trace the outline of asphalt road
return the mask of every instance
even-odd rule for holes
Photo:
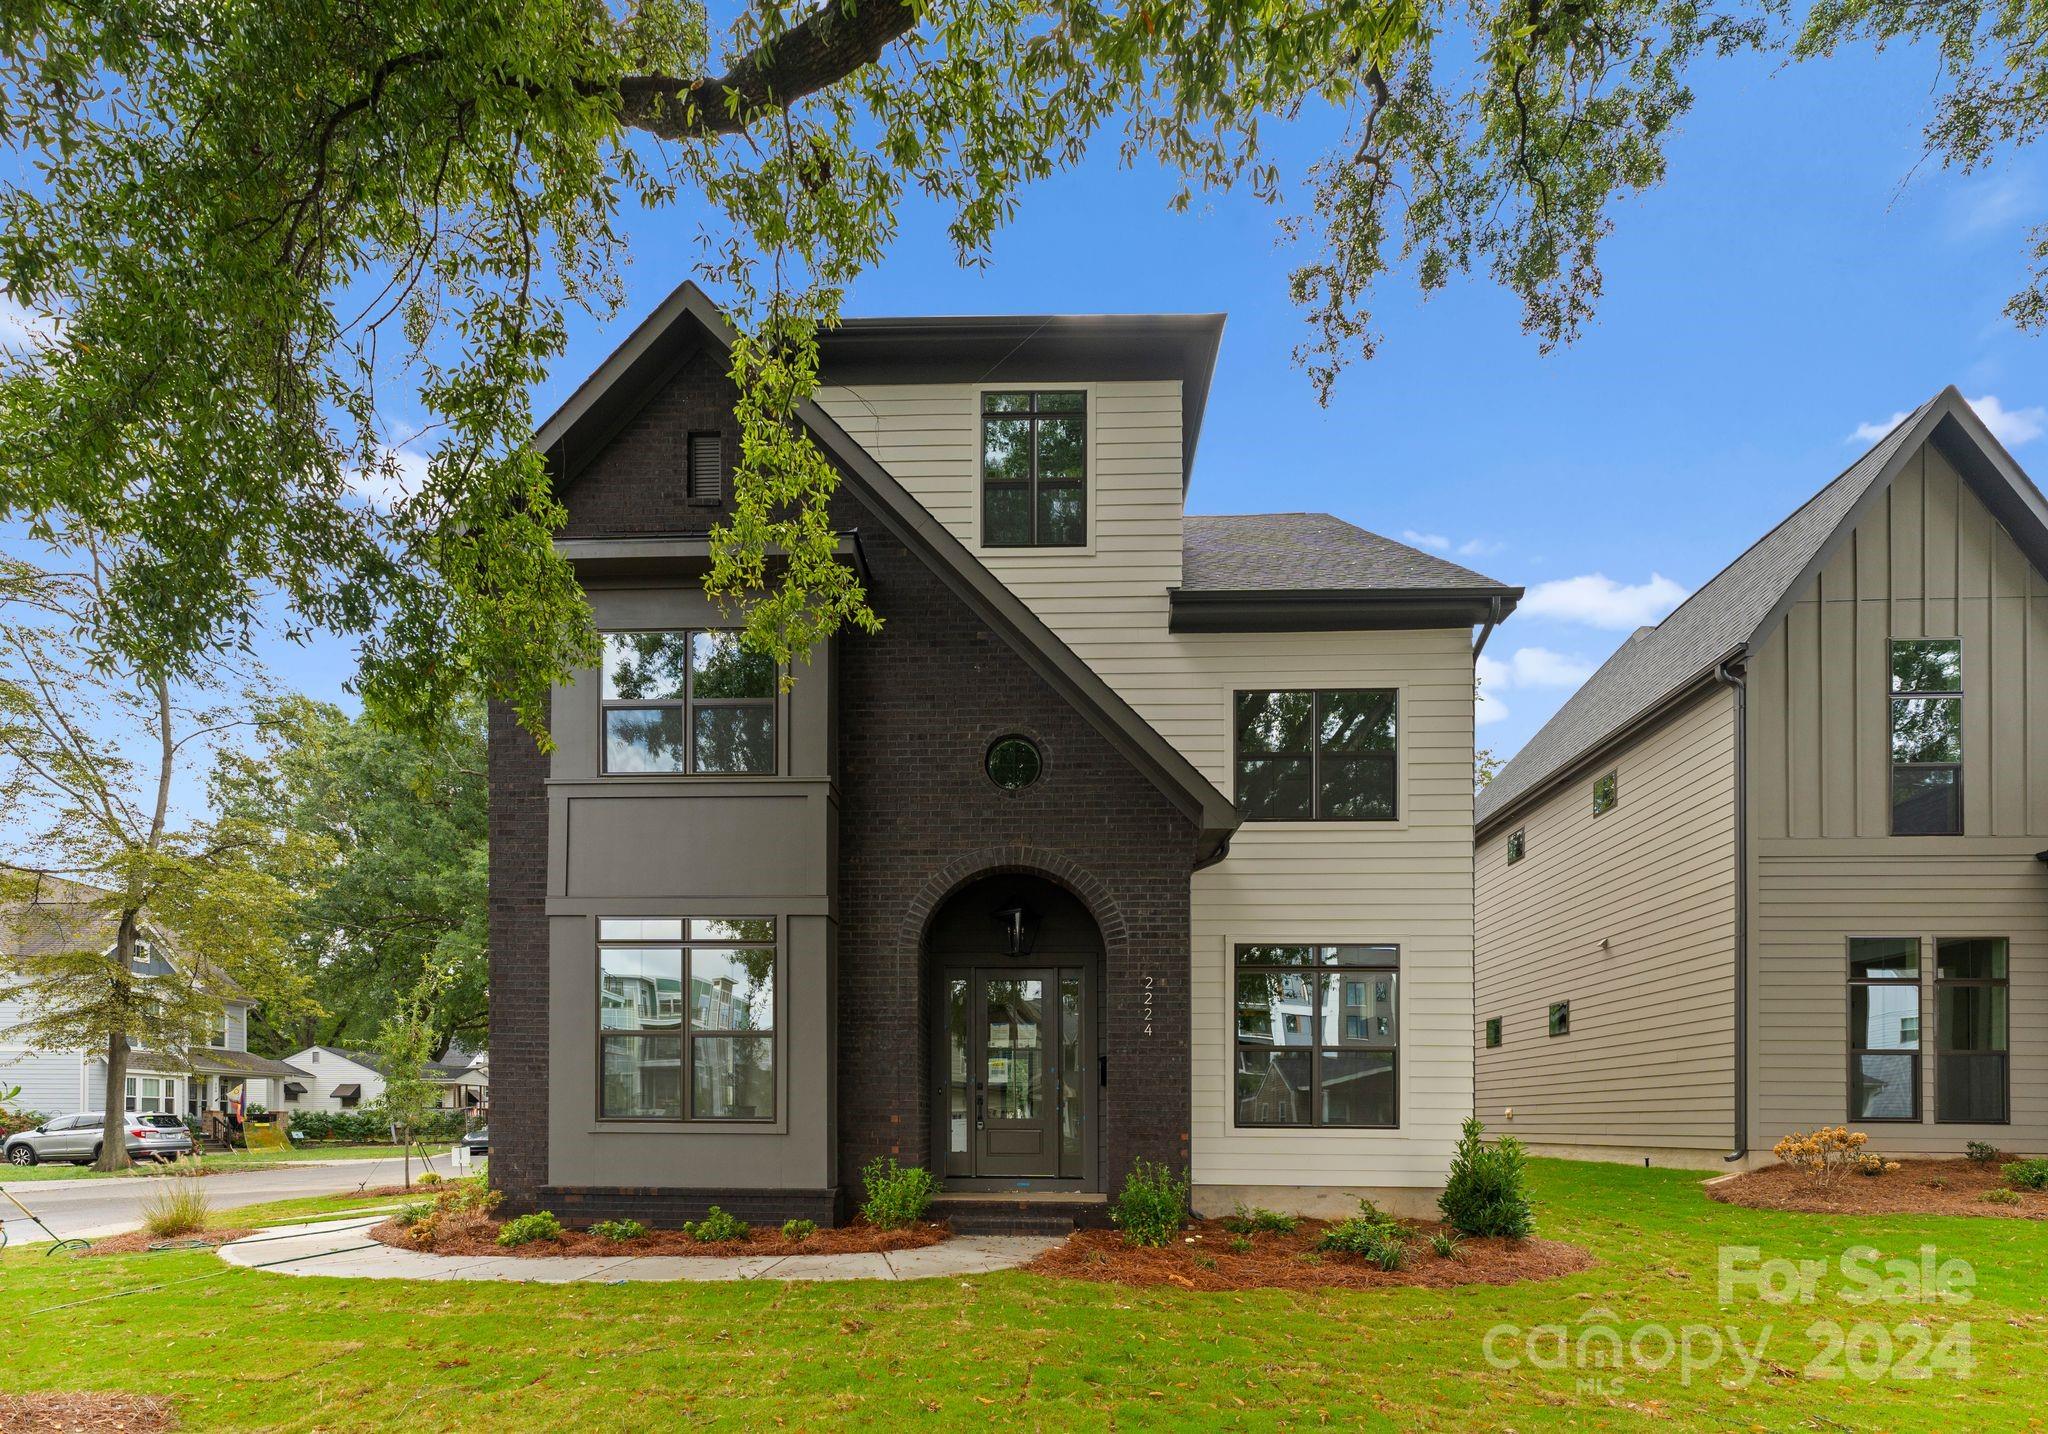
[[[0,1209],[10,1246],[45,1238],[12,1202],[18,1200],[60,1237],[95,1238],[140,1227],[142,1205],[163,1186],[155,1178],[133,1177],[68,1181],[0,1182]],[[196,1178],[216,1210],[315,1195],[353,1192],[363,1186],[394,1185],[403,1178],[400,1159],[349,1160],[276,1169],[224,1173]],[[446,1162],[437,1159],[435,1167],[444,1169]]]

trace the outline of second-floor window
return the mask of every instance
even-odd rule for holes
[[[982,543],[984,547],[1079,547],[1087,542],[1086,499],[1087,466],[1086,395],[1080,391],[1017,390],[985,392],[982,407]]]
[[[762,774],[775,772],[775,667],[772,660],[741,648],[737,633],[712,629],[605,633],[601,690],[604,769],[609,774],[682,773],[711,774]]]
[[[1239,692],[1235,695],[1234,746],[1237,806],[1247,820],[1391,821],[1397,817],[1397,693],[1393,688],[1301,691]]]
[[[1897,835],[1961,834],[1962,830],[1962,670],[1959,639],[1898,639],[1890,643],[1890,738],[1892,834]]]

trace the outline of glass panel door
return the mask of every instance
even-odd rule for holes
[[[983,972],[977,978],[982,1083],[980,1128],[976,1162],[978,1174],[1005,1176],[1058,1176],[1057,1093],[1053,1080],[1055,1017],[1047,1002],[1052,986],[1051,972]]]

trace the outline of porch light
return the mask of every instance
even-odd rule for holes
[[[1018,905],[999,910],[993,914],[993,919],[1003,927],[1007,943],[1007,954],[1018,957],[1029,955],[1032,950],[1038,925],[1038,916],[1025,907]]]

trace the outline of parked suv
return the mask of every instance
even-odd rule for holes
[[[55,1117],[35,1129],[8,1137],[4,1146],[4,1161],[13,1166],[32,1166],[45,1161],[69,1161],[86,1165],[98,1161],[103,1145],[104,1113],[84,1113]],[[131,1160],[146,1157],[165,1159],[193,1152],[194,1146],[188,1130],[175,1115],[142,1113],[128,1115],[125,1124],[126,1147]]]

